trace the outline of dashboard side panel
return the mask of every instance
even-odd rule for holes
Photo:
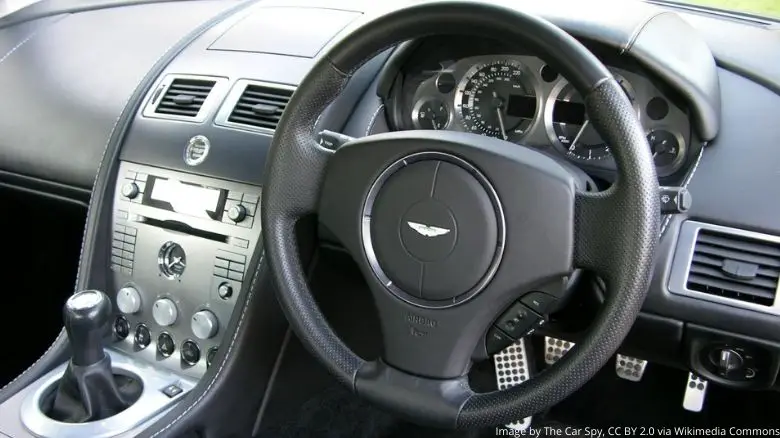
[[[724,100],[722,117],[725,123],[718,137],[704,152],[701,163],[689,185],[693,200],[689,215],[697,220],[780,235],[780,205],[777,201],[777,189],[780,185],[780,154],[777,149],[780,132],[777,116],[780,112],[780,97],[762,86],[734,73],[720,69],[720,79]]]
[[[0,63],[0,83],[14,85],[3,89],[0,111],[4,116],[0,120],[2,168],[30,176],[43,178],[78,187],[90,188],[104,148],[117,118],[137,84],[162,54],[194,27],[228,7],[233,6],[235,2],[199,1],[189,2],[184,10],[181,3],[161,3],[105,9],[66,16],[38,32]],[[28,25],[23,24],[2,30],[0,38],[5,37]]]

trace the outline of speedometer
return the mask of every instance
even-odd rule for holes
[[[515,140],[523,136],[535,119],[537,111],[537,98],[532,83],[532,76],[521,62],[511,59],[501,59],[475,65],[466,72],[458,87],[455,97],[455,107],[466,130],[509,140]]]

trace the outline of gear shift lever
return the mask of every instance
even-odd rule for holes
[[[86,290],[73,295],[68,299],[64,307],[64,321],[72,352],[71,364],[79,366],[88,366],[100,362],[105,356],[102,343],[102,339],[105,334],[105,329],[112,313],[112,308],[110,300],[104,293],[94,290]]]
[[[110,357],[106,355],[103,349],[103,338],[107,331],[112,312],[111,300],[102,292],[94,290],[87,290],[76,293],[68,299],[64,307],[64,320],[72,351],[72,357],[64,374],[58,383],[56,388],[42,403],[42,410],[52,419],[69,423],[82,423],[100,420],[119,413],[134,403],[141,396],[142,388],[140,381],[132,377],[113,373]]]

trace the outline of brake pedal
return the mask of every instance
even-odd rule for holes
[[[572,348],[576,345],[575,343],[551,337],[545,337],[545,361],[547,365],[552,365],[559,360]]]
[[[702,410],[707,391],[708,381],[698,376],[693,373],[689,373],[686,385],[683,403],[684,410],[685,409],[692,412],[699,412]]]
[[[496,375],[498,389],[501,390],[515,386],[527,381],[530,377],[530,369],[529,356],[525,339],[521,338],[511,345],[498,353],[494,355],[494,364]],[[516,421],[506,426],[511,429],[523,431],[527,430],[531,424],[532,417],[529,416],[520,421]]]
[[[648,362],[646,360],[618,354],[616,359],[615,366],[616,374],[621,378],[631,381],[638,382],[642,380],[646,367]]]

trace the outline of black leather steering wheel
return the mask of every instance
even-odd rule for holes
[[[448,428],[467,428],[507,424],[558,403],[592,377],[616,351],[635,320],[647,291],[657,239],[659,210],[655,169],[642,127],[622,89],[596,57],[571,36],[545,20],[486,3],[438,2],[416,5],[384,15],[358,28],[322,56],[295,92],[276,131],[268,161],[262,204],[265,254],[277,282],[279,301],[292,327],[309,350],[344,384],[357,394],[417,422]],[[433,131],[408,131],[374,135],[347,143],[335,152],[319,147],[313,127],[320,113],[336,98],[354,71],[374,55],[395,44],[434,33],[488,36],[532,50],[568,79],[583,96],[591,122],[613,150],[619,171],[618,181],[605,192],[587,193],[579,189],[575,178],[555,160],[535,150],[476,134]],[[591,270],[604,279],[609,295],[584,339],[554,366],[527,382],[506,390],[477,394],[470,390],[466,376],[477,348],[496,319],[516,316],[518,298],[578,269]],[[383,333],[384,353],[381,360],[363,361],[336,336],[313,299],[299,255],[294,229],[299,218],[315,213],[358,262],[374,297]]]

